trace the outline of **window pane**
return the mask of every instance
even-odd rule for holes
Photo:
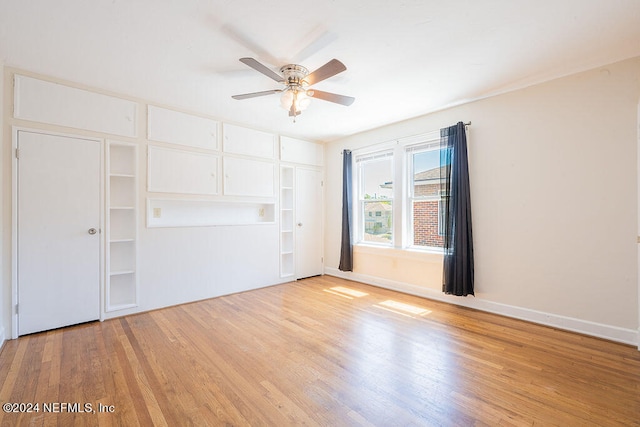
[[[393,159],[390,155],[375,159],[365,160],[360,163],[359,183],[360,213],[360,231],[361,241],[387,245],[392,245],[393,241],[392,235],[393,231],[392,203],[393,195]]]
[[[364,226],[363,241],[387,244],[392,244],[392,201],[363,201],[364,216]]]
[[[412,159],[413,169],[413,197],[438,196],[438,192],[440,188],[440,150],[432,150],[414,154]]]
[[[410,179],[411,199],[410,207],[412,211],[413,222],[413,245],[426,247],[443,248],[443,242],[442,231],[443,227],[441,205],[440,157],[441,151],[437,149],[421,152],[411,153],[410,163],[412,167]]]
[[[380,160],[368,161],[362,165],[362,174],[361,199],[391,199],[393,196],[393,190],[392,185],[393,178],[392,163],[390,158]]]
[[[443,237],[441,232],[441,220],[440,207],[441,203],[437,200],[425,200],[423,201],[414,201],[413,206],[413,244],[418,246],[437,247],[443,247]]]

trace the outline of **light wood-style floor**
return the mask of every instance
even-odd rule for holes
[[[325,276],[131,316],[36,334],[6,342],[0,357],[0,403],[40,403],[39,413],[0,413],[0,425],[206,426],[211,425],[291,426],[298,425],[431,426],[510,425],[577,426],[640,425],[640,352],[635,348]],[[111,405],[114,412],[74,413],[68,409],[97,409]],[[44,403],[57,412],[44,412]]]

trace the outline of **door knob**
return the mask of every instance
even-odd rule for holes
[[[95,228],[90,228],[88,231],[89,234],[92,235],[96,234],[97,233],[97,229]]]
[[[303,224],[300,222],[298,223],[297,224],[298,227],[302,227]]]

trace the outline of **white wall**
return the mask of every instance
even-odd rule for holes
[[[640,57],[395,124],[333,142],[326,147],[327,180],[325,258],[326,272],[406,291],[631,343],[638,343],[638,266],[636,238],[638,214],[637,196],[637,112],[639,99]],[[468,130],[476,270],[476,298],[456,298],[441,295],[441,261],[434,255],[419,255],[399,250],[354,249],[354,274],[343,274],[336,269],[339,263],[341,191],[341,151],[427,132],[454,124],[459,121],[472,122]]]
[[[156,193],[147,191],[147,150],[150,145],[180,148],[168,143],[148,141],[146,121],[147,101],[106,93],[94,88],[78,87],[83,90],[128,100],[136,104],[137,113],[134,118],[136,131],[129,136],[108,135],[95,130],[75,129],[13,117],[13,76],[17,73],[69,86],[76,87],[73,83],[65,82],[7,67],[3,69],[4,110],[2,132],[2,169],[0,193],[2,204],[0,215],[2,243],[0,258],[2,269],[0,293],[0,332],[3,328],[8,338],[12,335],[12,274],[11,270],[12,212],[12,126],[73,135],[88,136],[131,143],[138,145],[138,262],[137,271],[139,282],[138,307],[103,313],[106,318],[173,305],[266,286],[291,280],[280,276],[279,224],[276,220],[255,224],[160,228],[146,228],[146,200],[152,198],[221,201],[228,203],[257,202],[277,205],[277,175],[271,176],[274,188],[271,196],[254,197],[250,196],[200,195]],[[217,149],[190,148],[199,153],[213,153],[223,159],[228,155],[219,149],[223,144],[216,144]],[[259,160],[273,164],[273,170],[278,170],[279,160],[275,154],[277,139],[274,135],[274,155],[269,159]],[[251,155],[228,154],[237,159],[251,160]],[[249,173],[240,177],[248,179]]]

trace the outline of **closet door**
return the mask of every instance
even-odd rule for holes
[[[296,279],[319,275],[323,274],[323,241],[322,218],[323,203],[322,190],[322,173],[316,170],[306,169],[298,167],[296,171],[295,190],[296,195],[295,224],[295,265]]]
[[[18,205],[17,254],[18,276],[18,330],[21,335],[99,319],[100,262],[101,156],[102,147],[99,141],[20,131],[18,135]]]

